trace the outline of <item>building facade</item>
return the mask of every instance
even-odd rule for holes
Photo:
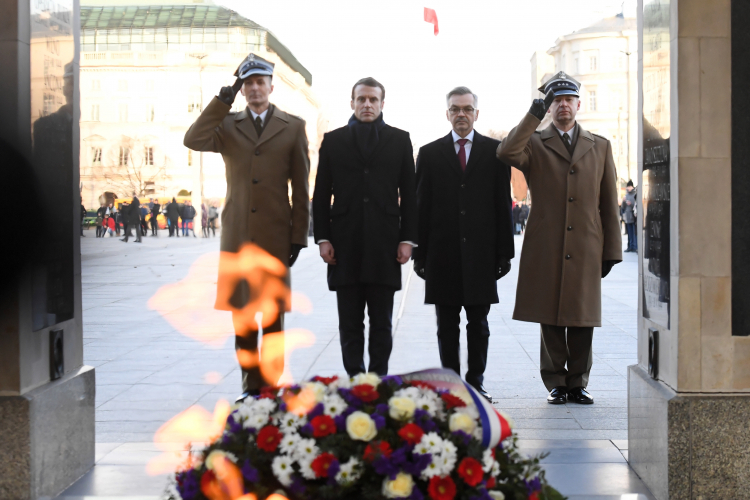
[[[312,172],[316,170],[321,106],[311,90],[312,75],[275,36],[265,28],[228,9],[205,2],[166,2],[145,6],[131,0],[91,0],[81,5],[81,69],[80,73],[81,127],[80,157],[81,193],[85,207],[97,207],[105,193],[110,197],[129,197],[134,190],[141,196],[175,196],[181,191],[191,192],[195,206],[200,207],[200,200],[224,199],[226,190],[224,165],[220,154],[195,152],[183,147],[183,134],[222,87],[234,83],[233,72],[250,51],[276,64],[271,101],[282,109],[303,118],[307,125]],[[239,93],[233,109],[238,112],[247,104]]]
[[[531,58],[531,88],[532,98],[542,97],[537,88],[551,76],[560,71],[564,71],[581,83],[581,106],[576,120],[587,130],[605,137],[611,141],[620,187],[624,188],[628,180],[637,181],[637,142],[638,124],[636,119],[638,102],[638,36],[636,19],[618,15],[602,20],[588,27],[556,39],[555,45],[545,52],[536,51]]]

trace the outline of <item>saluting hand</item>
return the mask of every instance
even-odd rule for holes
[[[412,245],[408,243],[400,243],[398,248],[397,259],[398,262],[403,265],[411,258],[412,252]]]
[[[334,256],[334,248],[330,242],[320,242],[319,247],[320,255],[325,262],[330,265],[336,265],[336,260]]]
[[[217,97],[221,101],[230,106],[233,104],[237,93],[242,86],[243,80],[237,78],[235,82],[232,86],[226,86],[222,87]]]

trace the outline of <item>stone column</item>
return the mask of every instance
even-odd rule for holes
[[[744,86],[750,77],[749,38],[750,3],[739,0],[639,0],[639,78],[640,96],[639,213],[639,278],[638,364],[629,368],[629,462],[659,500],[691,498],[746,498],[750,482],[750,338],[743,318],[750,326],[750,308],[743,305],[750,300],[750,263],[750,223],[744,197],[750,188],[750,173],[745,173],[750,156],[749,124],[733,118],[733,110],[742,109],[741,119],[747,120],[750,103],[744,88],[731,85],[744,70]]]
[[[0,0],[0,63],[3,73],[0,83],[0,109],[4,110],[0,128],[5,195],[23,202],[12,207],[20,213],[6,216],[23,218],[29,231],[4,236],[14,254],[4,256],[0,295],[0,497],[9,500],[54,497],[86,472],[94,463],[94,369],[83,365],[80,259],[80,221],[78,101],[79,8],[77,0]]]

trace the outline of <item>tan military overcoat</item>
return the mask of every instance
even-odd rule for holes
[[[521,254],[514,319],[551,325],[588,327],[601,326],[601,274],[603,261],[622,261],[622,249],[616,183],[616,170],[609,140],[580,128],[578,138],[572,158],[561,139],[553,123],[541,132],[535,132],[541,120],[528,113],[497,149],[497,155],[500,160],[519,169],[525,176],[531,192],[532,205]]]
[[[310,203],[308,178],[310,166],[304,120],[274,107],[259,139],[248,108],[238,113],[230,113],[230,107],[215,97],[185,134],[184,145],[192,150],[217,152],[222,155],[226,169],[227,191],[225,205],[221,215],[221,251],[236,252],[246,242],[253,242],[287,265],[292,242],[307,247],[308,238]],[[291,182],[292,194],[291,205],[289,199],[289,182]]]

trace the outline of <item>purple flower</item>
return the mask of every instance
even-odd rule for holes
[[[227,445],[230,444],[233,438],[233,436],[232,435],[228,433],[224,433],[222,436],[221,441],[223,445]]]
[[[453,434],[461,439],[464,445],[468,446],[471,440],[471,436],[464,432],[465,431],[458,430],[453,432]]]
[[[375,423],[377,431],[378,430],[380,430],[385,426],[386,422],[385,418],[381,415],[377,414],[372,414],[372,418]]]
[[[245,460],[242,466],[241,471],[244,478],[249,482],[254,483],[259,480],[259,474],[257,469],[251,465],[250,460]]]
[[[414,419],[415,423],[420,426],[424,432],[435,432],[438,430],[437,426],[427,411],[419,409],[415,410]]]
[[[349,406],[358,409],[362,407],[364,403],[360,399],[353,395],[352,395],[350,390],[342,388],[338,389],[339,393]]]
[[[396,476],[400,470],[400,467],[391,460],[384,455],[380,455],[373,463],[373,467],[377,474],[381,476],[387,476],[391,479],[395,479]]]
[[[529,495],[534,492],[537,491],[541,490],[541,482],[539,478],[540,477],[536,477],[530,481],[523,480],[526,484],[526,485]]]
[[[334,421],[337,429],[345,429],[346,427],[346,416],[345,414],[341,414],[339,415],[334,417]]]
[[[311,436],[313,432],[312,424],[308,423],[299,428],[299,433],[304,435],[307,436]]]
[[[389,412],[389,408],[387,404],[381,404],[383,403],[376,405],[375,412],[383,416],[386,416]]]
[[[279,411],[282,412],[287,412],[287,403],[285,402],[281,402],[279,405]]]
[[[177,481],[177,489],[183,500],[191,500],[197,496],[200,491],[200,480],[196,472],[192,469],[184,472],[178,473],[176,477]]]
[[[411,462],[404,465],[404,471],[414,476],[419,476],[423,470],[424,470],[428,467],[432,460],[432,454],[413,454]]]
[[[389,376],[385,376],[381,378],[382,382],[393,382],[397,385],[399,386],[403,385],[403,381],[401,377],[397,375],[391,375]]]
[[[330,465],[328,469],[328,479],[327,483],[330,485],[337,485],[336,476],[340,470],[340,464],[338,460],[333,460]]]
[[[229,427],[230,433],[235,434],[239,433],[242,429],[242,424],[239,422],[235,421],[232,414],[227,420],[227,423]]]
[[[295,495],[300,497],[304,494],[305,490],[305,483],[303,478],[296,474],[292,474],[292,482],[289,487],[289,491]]]
[[[474,496],[470,497],[470,500],[492,500],[492,497],[491,497],[486,489],[481,489],[479,492],[479,496]]]
[[[423,495],[419,488],[415,487],[412,490],[412,492],[409,497],[406,497],[410,500],[423,500]]]
[[[322,403],[318,403],[308,414],[308,419],[311,420],[316,417],[322,415],[324,412],[324,406]]]

